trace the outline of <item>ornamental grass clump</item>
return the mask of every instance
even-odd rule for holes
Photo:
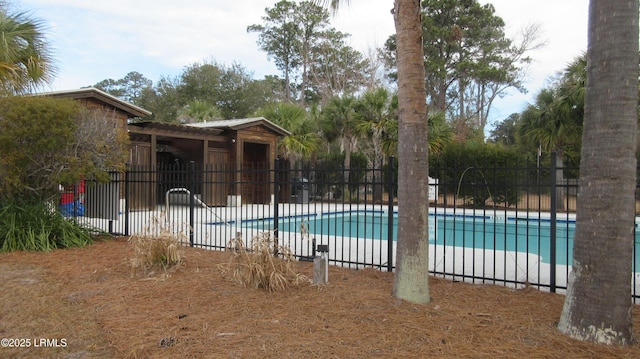
[[[244,287],[265,289],[270,292],[283,291],[292,286],[298,286],[310,283],[309,279],[296,271],[293,254],[289,247],[274,244],[274,237],[272,232],[262,232],[255,236],[251,241],[249,248],[246,247],[240,235],[230,241],[228,247],[232,254],[230,261],[220,266],[224,274],[230,274],[233,280]],[[273,251],[277,252],[276,256]]]
[[[167,223],[163,214],[160,218],[156,217],[152,218],[151,222],[141,233],[130,236],[129,241],[132,245],[134,249],[134,256],[130,263],[133,271],[140,269],[146,272],[158,269],[167,270],[171,268],[176,268],[183,262],[183,255],[180,246],[187,242],[188,225],[182,224]]]
[[[94,239],[92,229],[84,226],[73,219],[64,218],[60,213],[53,209],[44,201],[1,201],[0,206],[0,252],[21,251],[49,251],[57,248],[80,247],[90,244]]]

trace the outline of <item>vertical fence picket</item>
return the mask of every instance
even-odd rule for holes
[[[189,235],[189,243],[192,248],[194,245],[194,237],[195,215],[195,207],[196,185],[196,169],[194,161],[190,161],[188,171],[188,176],[190,185],[188,189],[189,199],[189,229],[188,227]]]
[[[274,255],[278,255],[278,250],[277,246],[279,241],[278,237],[279,235],[278,231],[280,214],[279,213],[279,198],[280,190],[279,188],[280,184],[279,180],[280,170],[280,160],[276,157],[274,164],[274,178],[273,189],[274,193],[273,210],[273,224],[274,248]]]
[[[394,230],[393,232],[394,224],[394,200],[395,178],[394,174],[395,172],[395,161],[394,157],[389,157],[389,166],[387,188],[388,197],[387,214],[388,225],[387,226],[387,271],[390,272],[393,270],[393,265],[394,253],[393,249],[394,237]]]
[[[124,236],[130,236],[129,229],[129,213],[130,207],[129,209],[130,197],[130,173],[131,168],[128,163],[125,170],[124,181],[125,181],[124,186],[125,186],[124,201],[125,208],[124,209]]]
[[[550,180],[550,233],[550,292],[556,292],[556,244],[557,206],[557,156],[556,152],[552,152],[551,157]]]

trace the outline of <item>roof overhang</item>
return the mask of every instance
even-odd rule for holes
[[[154,135],[164,137],[204,140],[204,139],[222,141],[226,140],[226,138],[220,135],[224,132],[224,129],[205,128],[198,128],[175,124],[171,124],[147,121],[143,122],[138,122],[127,124],[128,133],[135,134]]]
[[[81,99],[88,98],[92,98],[111,106],[127,114],[132,118],[146,117],[150,116],[152,112],[120,99],[96,88],[92,87],[87,88],[40,93],[36,95],[43,96],[48,96],[62,98]]]
[[[205,129],[212,129],[233,130],[235,131],[254,126],[263,126],[269,129],[273,132],[282,137],[291,135],[290,132],[263,117],[257,117],[255,118],[220,120],[186,124],[185,126]]]

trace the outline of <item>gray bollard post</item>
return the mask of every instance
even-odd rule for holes
[[[317,250],[320,254],[320,256],[315,256],[314,259],[313,272],[314,270],[314,277],[313,284],[322,284],[328,282],[328,245],[318,245]]]

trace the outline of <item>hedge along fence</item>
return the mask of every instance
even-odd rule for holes
[[[430,177],[439,179],[439,191],[443,194],[453,195],[455,199],[464,199],[465,205],[471,205],[478,208],[495,205],[513,206],[517,204],[524,193],[540,193],[541,184],[550,183],[549,168],[544,168],[540,163],[519,151],[492,146],[449,145],[443,153],[430,157]]]

